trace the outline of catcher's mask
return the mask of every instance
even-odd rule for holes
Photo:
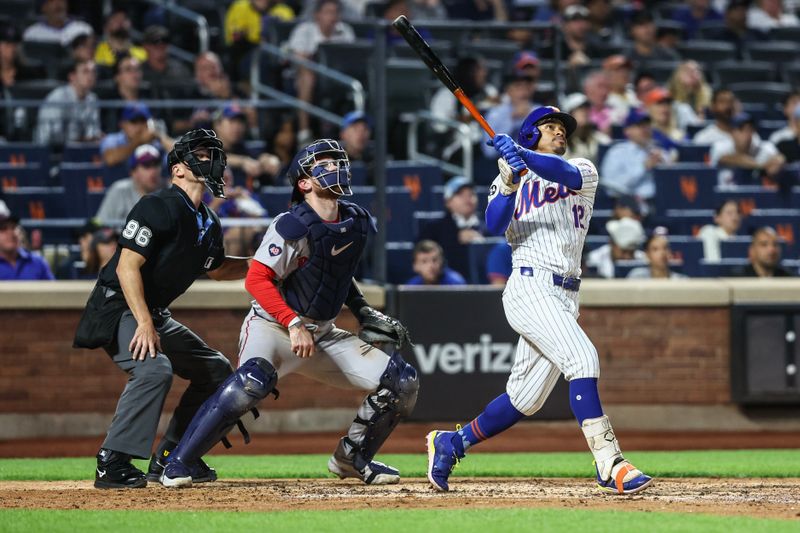
[[[225,198],[224,189],[224,172],[227,162],[222,142],[213,130],[207,129],[194,129],[184,134],[176,143],[168,155],[168,164],[170,168],[174,165],[180,163],[185,163],[199,181],[203,182],[214,196],[220,198]],[[209,160],[200,160],[196,155],[199,150],[207,151]]]
[[[338,196],[349,196],[353,194],[350,185],[351,178],[349,157],[338,141],[330,139],[321,139],[313,142],[298,152],[294,158],[288,172],[289,180],[293,187],[292,202],[297,204],[303,200],[303,195],[296,184],[302,179],[314,179],[321,188],[326,189]]]

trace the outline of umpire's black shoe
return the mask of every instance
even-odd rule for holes
[[[101,449],[97,456],[97,461],[96,476],[94,486],[99,489],[116,489],[139,488],[147,487],[147,480],[145,474],[131,463],[131,456],[107,449]]]
[[[197,483],[212,482],[217,480],[217,474],[215,469],[209,466],[200,458],[196,463],[192,464],[190,468],[192,480],[193,483]],[[153,454],[150,461],[147,476],[147,481],[159,482],[165,467],[167,461],[167,457],[157,455]]]

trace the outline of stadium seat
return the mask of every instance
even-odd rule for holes
[[[14,165],[39,164],[42,169],[49,168],[50,158],[50,151],[49,147],[30,143],[9,143],[5,144],[0,144],[0,163],[5,163]]]
[[[388,116],[396,116],[404,112],[412,112],[429,107],[429,92],[427,88],[434,84],[432,72],[418,59],[409,59],[389,58],[386,65],[386,73]]]
[[[635,268],[644,267],[648,266],[648,262],[644,260],[639,260],[634,259],[630,260],[619,260],[614,262],[614,278],[621,279],[627,278],[628,274]]]
[[[439,211],[415,211],[413,214],[413,228],[414,240],[416,241],[422,230],[428,223],[441,219],[446,215],[446,211],[441,210]]]
[[[498,242],[505,242],[505,237],[491,237],[479,242],[475,242],[468,245],[469,272],[464,274],[468,284],[488,284],[486,273],[486,261],[489,254]]]
[[[800,209],[754,209],[747,218],[743,220],[742,227],[745,233],[750,234],[756,229],[760,227],[767,226],[772,227],[785,242],[785,252],[787,257],[796,257],[800,248]]]
[[[275,216],[280,213],[287,211],[290,205],[290,200],[292,191],[292,187],[288,186],[267,186],[260,189],[259,198],[262,204],[267,210],[270,216]]]
[[[679,145],[677,149],[678,151],[678,160],[682,163],[706,163],[709,157],[710,147],[709,145],[699,145],[686,142]]]
[[[519,44],[508,40],[487,40],[471,41],[463,46],[464,53],[478,55],[490,60],[497,60],[507,64],[512,60],[514,56],[520,49]]]
[[[103,166],[103,178],[106,186],[108,187],[116,181],[123,179],[129,176],[129,169],[126,163],[122,163],[114,166]]]
[[[735,271],[743,268],[748,265],[748,260],[744,258],[730,258],[717,261],[710,261],[703,259],[700,261],[699,270],[701,277],[729,277],[735,274]]]
[[[38,163],[34,163],[23,165],[14,165],[7,163],[0,163],[0,191],[7,191],[16,189],[20,187],[42,187],[50,185],[49,172],[42,167]]]
[[[720,242],[720,250],[721,258],[726,259],[736,258],[745,259],[747,258],[749,249],[752,239],[750,236],[736,236]]]
[[[796,61],[794,62],[783,65],[783,80],[795,87],[800,86],[800,62]]]
[[[100,163],[101,159],[99,149],[99,144],[95,143],[67,143],[64,148],[62,155],[62,162],[77,163]]]
[[[423,165],[410,161],[388,161],[386,171],[386,183],[390,186],[402,186],[408,190],[414,203],[414,211],[433,209],[433,200],[432,187],[442,185],[442,173],[440,168],[429,165]]]
[[[789,41],[754,41],[747,44],[746,55],[753,61],[763,61],[778,64],[789,63],[797,59],[798,43]]]
[[[741,82],[730,84],[729,87],[742,102],[767,104],[767,106],[782,102],[792,89],[791,85],[785,83],[771,82]]]
[[[681,56],[685,60],[692,60],[709,65],[718,62],[736,59],[737,53],[736,47],[731,43],[723,41],[703,40],[693,40],[678,46],[678,50]]]
[[[668,209],[664,215],[662,222],[668,227],[670,234],[681,235],[697,235],[701,227],[704,225],[712,223],[714,214],[714,209]]]
[[[680,62],[676,61],[648,61],[645,66],[642,67],[641,70],[650,73],[654,78],[658,84],[666,85],[677,67],[679,66]]]
[[[351,163],[351,186],[368,186],[368,169],[364,162],[356,161]]]
[[[386,191],[387,241],[410,241],[414,239],[413,228],[413,224],[414,202],[411,197],[409,190],[402,186],[398,187],[394,187],[388,186]],[[370,207],[370,212],[377,216],[379,207],[373,204]]]
[[[700,275],[699,262],[703,255],[703,244],[701,240],[689,235],[669,235],[668,237],[674,260],[681,266],[681,271],[688,276],[693,277]]]
[[[103,171],[102,166],[89,163],[62,163],[60,168],[59,177],[64,190],[65,199],[69,211],[67,216],[74,217],[93,217],[96,213],[106,189],[103,179]],[[91,203],[89,197],[91,193]]]
[[[687,209],[708,208],[712,207],[714,188],[717,182],[717,170],[698,163],[678,163],[670,166],[658,167],[653,170],[657,193],[654,200],[657,213],[663,214],[669,209]]]
[[[22,187],[4,192],[4,200],[11,211],[15,213],[22,218],[42,219],[49,218],[64,218],[68,216],[64,191],[63,187]]]
[[[470,40],[471,31],[465,28],[456,21],[428,21],[421,25],[432,37],[432,42],[446,41],[452,43],[454,49],[459,50],[462,43]]]
[[[400,284],[404,283],[414,276],[413,265],[412,267],[414,242],[387,242],[386,245],[387,282],[395,284]]]
[[[720,205],[724,200],[731,199],[736,200],[739,204],[741,212],[746,215],[755,209],[775,209],[799,207],[792,204],[793,197],[798,195],[783,195],[779,193],[773,188],[767,188],[756,185],[741,185],[732,187],[715,187],[714,192],[715,201],[714,205]]]
[[[404,41],[399,41],[390,48],[390,54],[396,58],[401,59],[411,59],[416,60],[419,64],[419,57],[415,51]],[[439,40],[429,43],[434,52],[444,61],[452,56],[454,47],[452,43],[448,41]]]
[[[774,65],[768,62],[760,61],[726,61],[715,63],[713,67],[713,78],[716,85],[726,86],[738,82],[767,82],[774,81],[776,73]]]
[[[371,59],[374,48],[373,42],[368,40],[357,40],[352,42],[340,43],[320,43],[318,51],[319,62],[335,70],[359,80],[366,87],[368,86],[369,74],[372,64]],[[322,83],[325,78],[320,76],[317,83]],[[336,91],[341,92],[341,85],[336,85]]]

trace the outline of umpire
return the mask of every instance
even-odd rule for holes
[[[242,279],[246,276],[249,259],[225,257],[220,219],[201,201],[206,187],[217,197],[224,198],[223,180],[226,158],[222,143],[213,130],[195,129],[182,136],[168,155],[172,187],[143,197],[129,212],[115,255],[102,270],[77,329],[74,346],[80,348],[104,348],[117,366],[129,375],[105,440],[97,456],[95,488],[145,488],[148,479],[157,479],[163,469],[162,462],[179,440],[197,410],[232,371],[228,360],[185,326],[172,318],[167,306],[189,288],[197,277],[204,273],[214,280]],[[131,457],[146,458],[150,456],[163,404],[171,385],[173,373],[189,380],[190,384],[181,398],[157,452],[152,456],[148,476],[131,464]],[[201,461],[192,472],[197,481],[213,481],[217,474]]]

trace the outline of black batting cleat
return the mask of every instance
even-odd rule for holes
[[[147,486],[147,480],[145,474],[131,463],[131,458],[129,455],[106,449],[101,449],[97,456],[97,460],[96,475],[94,484],[95,488],[102,489],[119,489],[142,488]]]

